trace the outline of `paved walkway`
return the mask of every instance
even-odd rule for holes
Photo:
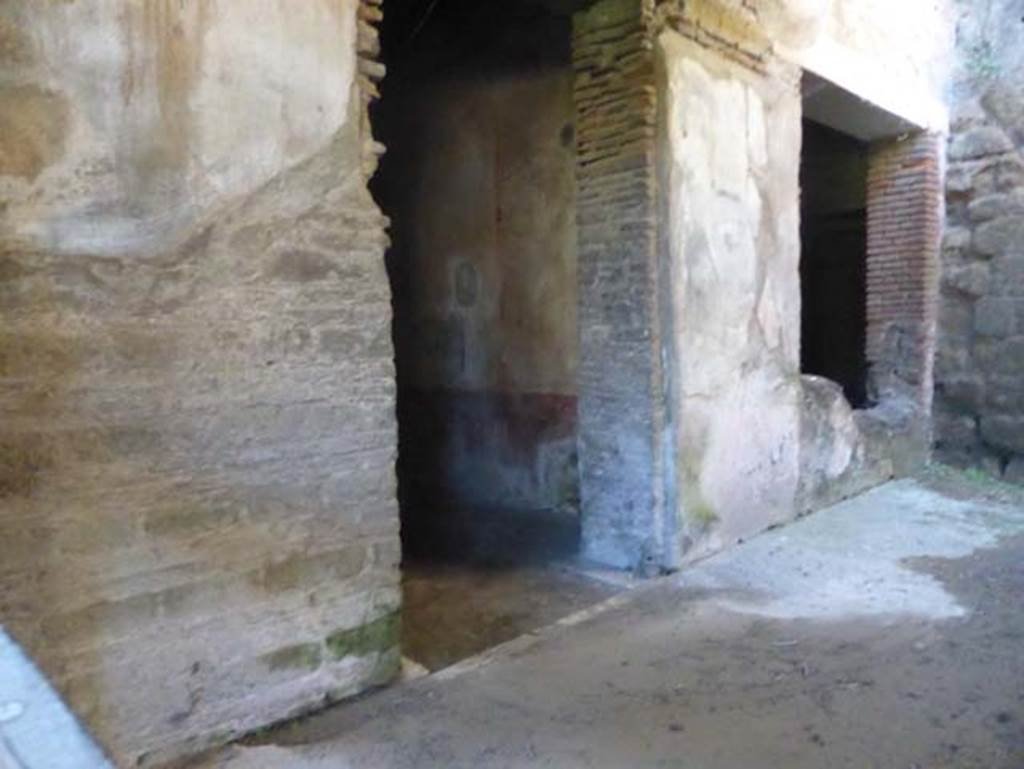
[[[260,745],[232,748],[202,762],[203,769],[387,769],[399,767],[605,769],[656,767],[687,769],[1021,769],[1024,765],[1024,494],[949,475],[932,475],[927,480],[897,482],[763,536],[680,574],[619,595],[597,609],[452,669],[369,696],[273,734]]]

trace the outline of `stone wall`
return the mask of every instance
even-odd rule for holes
[[[581,377],[580,453],[584,540],[590,556],[618,565],[673,567],[907,470],[923,460],[924,397],[895,396],[871,411],[853,412],[837,384],[799,374],[799,257],[800,67],[851,92],[852,114],[871,126],[863,110],[885,113],[888,128],[942,127],[947,113],[942,103],[943,69],[937,65],[948,44],[945,3],[922,0],[904,4],[767,0],[708,0],[704,2],[603,0],[577,16],[575,48],[579,165]],[[931,217],[941,202],[934,195],[914,202]],[[920,243],[922,259],[935,261],[935,244]],[[893,12],[914,23],[892,25]],[[922,368],[920,390],[930,371]]]
[[[989,0],[962,6],[958,47],[958,61],[946,191],[948,218],[943,250],[940,331],[936,381],[936,445],[939,458],[956,463],[981,467],[995,476],[1024,484],[1024,48],[1020,44],[1024,6],[1019,0]]]
[[[398,544],[393,465],[395,452],[394,385],[382,216],[365,188],[377,149],[367,133],[365,103],[373,91],[376,5],[346,0],[251,0],[189,4],[113,0],[61,4],[10,0],[0,10],[0,538],[0,621],[36,660],[121,765],[144,765],[236,735],[385,681],[397,670]]]

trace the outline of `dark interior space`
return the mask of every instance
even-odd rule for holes
[[[825,377],[841,385],[848,400],[855,409],[869,406],[866,348],[867,311],[867,214],[866,209],[868,158],[868,144],[809,120],[804,120],[801,171],[802,202],[801,209],[801,260],[800,267],[802,302],[801,335],[801,368],[803,373]]]
[[[606,595],[608,589],[579,576],[566,563],[579,549],[579,513],[576,438],[577,386],[575,142],[571,55],[571,2],[482,3],[470,0],[421,0],[389,3],[382,30],[382,59],[388,69],[373,116],[376,137],[388,148],[371,188],[392,225],[388,267],[393,293],[399,429],[399,500],[401,505],[405,604],[403,646],[414,661],[435,669],[551,621]]]

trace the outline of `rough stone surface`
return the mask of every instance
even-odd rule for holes
[[[1024,219],[1024,54],[1019,43],[1021,8],[1017,0],[986,0],[961,6],[948,181],[946,187],[948,221],[943,252],[942,316],[936,382],[937,417],[935,441],[939,455],[947,460],[984,467],[1019,482],[1019,473],[1012,472],[1024,455],[1024,439],[1019,432],[1024,424]],[[971,380],[971,397],[964,397],[963,382]],[[979,430],[964,429],[969,422],[981,425]]]
[[[372,50],[372,34],[354,0],[187,3],[47,3],[13,0],[0,10],[0,299],[0,622],[23,645],[121,766],[153,762],[256,728],[382,681],[398,664],[390,642],[339,658],[327,656],[326,638],[372,623],[398,609],[397,516],[394,489],[395,424],[389,293],[383,260],[385,222],[366,190],[367,146],[363,50]]]
[[[877,442],[869,443],[839,384],[823,378],[804,376],[801,381],[802,389],[800,451],[800,483],[797,504],[800,511],[811,511],[825,504],[833,503],[891,478],[895,472],[893,460],[877,450]]]

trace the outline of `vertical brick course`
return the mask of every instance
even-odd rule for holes
[[[579,260],[580,386],[580,459],[584,549],[588,556],[626,568],[661,561],[656,532],[664,504],[660,483],[663,387],[658,319],[655,139],[657,108],[652,32],[655,5],[649,0],[605,0],[576,18],[574,33],[575,102],[577,111]]]
[[[911,389],[922,408],[930,410],[934,358],[939,255],[942,216],[941,145],[939,136],[923,133],[905,139],[879,143],[873,146],[869,157],[868,202],[867,354],[873,383],[881,397],[892,391]]]

